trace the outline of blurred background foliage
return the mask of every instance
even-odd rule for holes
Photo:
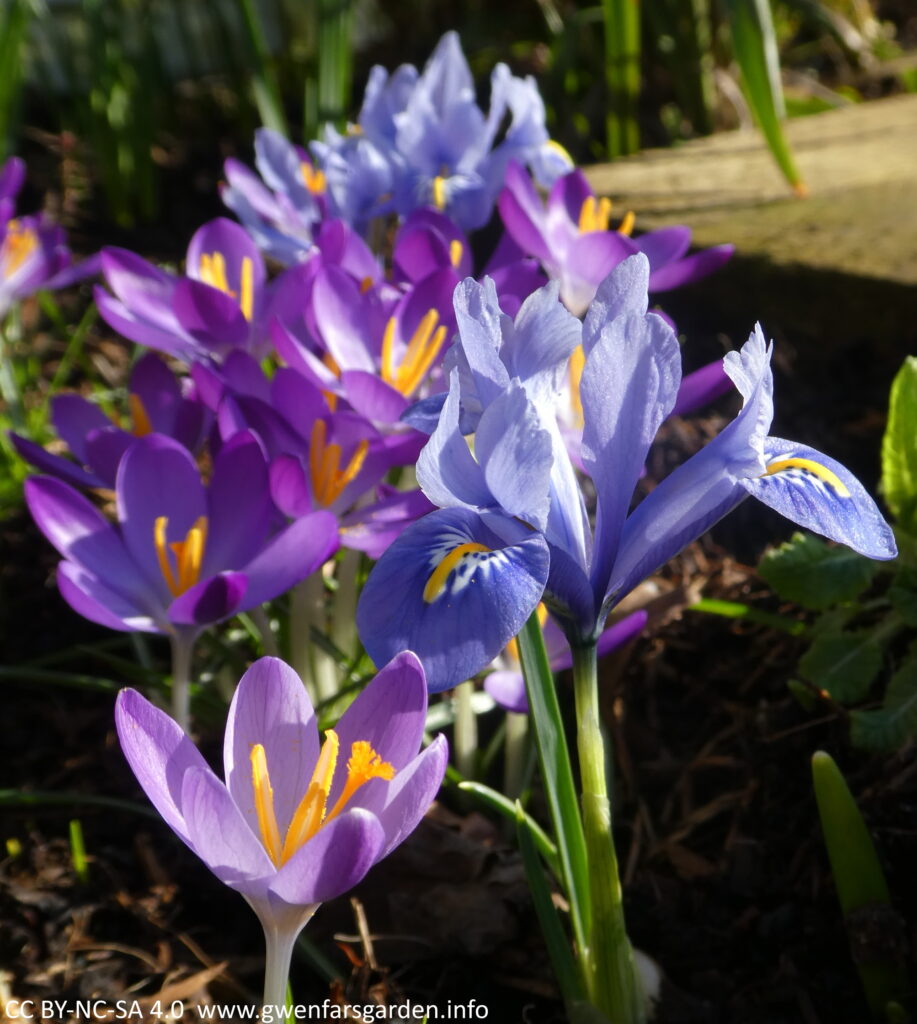
[[[31,161],[49,153],[47,186],[61,197],[63,218],[88,204],[99,231],[162,220],[165,211],[194,209],[200,221],[199,198],[207,193],[218,210],[215,186],[223,158],[232,152],[248,158],[253,129],[263,123],[287,132],[296,142],[314,138],[326,120],[341,124],[354,115],[370,66],[423,65],[443,31],[457,27],[485,102],[489,71],[499,59],[536,76],[545,99],[551,132],[580,164],[608,159],[648,146],[673,145],[698,135],[758,122],[790,184],[799,184],[779,126],[784,119],[917,87],[917,11],[910,0],[601,0],[600,4],[563,0],[507,0],[496,9],[482,0],[267,0],[0,0],[0,157],[17,151]]]

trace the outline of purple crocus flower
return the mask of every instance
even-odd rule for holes
[[[111,524],[87,498],[59,479],[37,476],[25,482],[25,499],[37,525],[65,559],[58,568],[58,585],[65,600],[82,616],[116,630],[168,633],[189,642],[205,627],[278,596],[319,567],[338,547],[335,517],[320,511],[299,520],[272,537],[274,511],[269,492],[268,465],[259,442],[243,432],[224,445],[215,458],[209,486],[205,486],[191,453],[175,440],[153,433],[134,442],[121,459],[116,482],[118,524]]]
[[[186,257],[186,276],[179,276],[157,268],[130,251],[107,247],[102,254],[103,273],[112,294],[97,287],[95,297],[101,314],[108,324],[131,340],[190,362],[223,357],[237,347],[261,356],[269,346],[268,322],[279,313],[278,304],[294,298],[284,276],[268,285],[263,258],[245,229],[223,217],[204,224],[192,237]]]
[[[406,651],[392,660],[360,694],[321,743],[315,714],[300,678],[286,663],[272,657],[259,660],[242,676],[229,710],[223,749],[224,780],[219,779],[178,724],[134,690],[120,692],[114,717],[123,751],[141,786],[169,826],[224,884],[241,893],[258,916],[266,935],[267,953],[264,1005],[283,1006],[293,942],[320,904],[349,890],[415,829],[441,786],[447,759],[446,741],[439,736],[421,753],[428,694],[422,668],[414,655]]]
[[[676,404],[680,381],[680,349],[669,323],[647,311],[648,259],[640,254],[625,261],[602,285],[583,325],[556,302],[556,284],[529,298],[512,326],[500,313],[493,288],[464,281],[457,296],[460,352],[451,364],[450,387],[438,424],[418,461],[418,481],[428,497],[441,508],[407,530],[379,560],[363,591],[357,618],[365,648],[376,661],[386,661],[390,647],[411,647],[423,658],[431,686],[444,689],[480,671],[514,635],[509,624],[524,621],[541,599],[535,584],[543,567],[543,554],[530,542],[539,537],[547,544],[550,568],[543,599],[572,644],[592,644],[610,611],[629,591],[751,494],[795,522],[872,558],[889,559],[897,554],[893,533],[862,485],[838,462],[806,446],[767,435],[773,414],[770,351],[759,326],[740,351],[727,355],[724,368],[745,401],[739,415],[713,441],[668,476],[630,512],[630,504],[657,429]],[[595,528],[590,527],[584,495],[558,431],[554,402],[581,335],[585,358],[580,390],[584,419],[582,461],[596,495]],[[512,572],[530,583],[517,590],[510,579],[504,546],[487,540],[508,530],[528,532],[530,548],[516,547]],[[475,430],[473,454],[462,433]]]
[[[551,188],[546,205],[542,202],[529,175],[515,162],[507,168],[504,189],[498,200],[499,209],[508,233],[523,252],[538,259],[551,279],[560,281],[560,299],[576,316],[581,316],[592,301],[599,283],[623,260],[640,251],[646,255],[650,265],[649,291],[654,292],[668,290],[707,276],[727,261],[734,251],[733,245],[721,245],[687,256],[691,238],[690,228],[677,226],[652,231],[633,239],[628,237],[634,219],[629,215],[617,230],[609,230],[610,200],[596,197],[582,172],[575,170],[558,179]]]
[[[306,260],[313,249],[315,232],[327,213],[326,182],[324,173],[315,168],[308,154],[272,129],[262,128],[255,132],[255,162],[258,175],[236,159],[227,159],[223,167],[228,183],[221,188],[221,199],[236,215],[264,254],[287,267]]]
[[[513,639],[494,664],[494,668],[484,678],[484,690],[505,710],[516,713],[527,714],[529,709],[524,679],[520,665],[517,642]],[[649,615],[643,610],[637,610],[604,629],[596,645],[597,656],[601,657],[626,644],[640,633],[646,624]],[[572,667],[572,652],[563,632],[556,622],[548,617],[547,609],[543,604],[538,606],[538,617],[542,625],[545,647],[552,672],[556,673]]]
[[[97,405],[77,394],[58,395],[51,399],[51,418],[58,436],[65,441],[76,462],[53,453],[29,440],[11,432],[10,436],[19,454],[38,469],[79,487],[114,489],[119,462],[127,448],[138,438],[155,432],[173,438],[194,454],[203,444],[212,419],[210,412],[193,394],[193,388],[184,388],[159,356],[149,353],[137,360],[131,371],[128,389],[128,429],[109,420]]]
[[[100,264],[98,255],[73,265],[64,230],[41,214],[18,217],[10,217],[12,203],[9,197],[0,199],[0,318],[16,302],[33,294],[40,289],[54,290],[68,286],[98,272]]]

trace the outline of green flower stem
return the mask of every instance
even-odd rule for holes
[[[529,725],[529,715],[507,711],[505,722],[504,757],[504,777],[503,792],[509,800],[515,800],[521,795],[525,786],[529,765],[529,745],[528,741]]]
[[[190,733],[190,674],[193,651],[196,635],[178,629],[171,636],[172,672],[172,714],[174,719],[186,733]]]
[[[478,744],[477,722],[472,704],[474,685],[470,680],[461,683],[455,689],[453,700],[454,704],[454,733],[453,754],[456,767],[464,778],[474,778],[476,774],[476,759]]]
[[[577,737],[582,791],[581,804],[591,887],[592,912],[589,942],[592,976],[588,987],[594,1004],[616,1024],[642,1024],[646,1019],[646,1005],[635,968],[632,948],[626,933],[620,882],[612,829],[611,805],[608,792],[605,743],[600,720],[598,693],[596,646],[592,644],[573,647],[573,671],[577,725]]]

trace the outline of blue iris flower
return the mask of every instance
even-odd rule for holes
[[[447,689],[485,667],[543,598],[572,645],[594,642],[612,608],[638,584],[751,494],[797,523],[875,559],[892,559],[897,553],[892,531],[861,484],[838,462],[808,447],[768,435],[773,413],[771,349],[758,325],[740,351],[727,354],[723,367],[744,400],[739,414],[714,440],[670,474],[631,510],[633,495],[658,428],[675,406],[681,379],[679,343],[667,321],[647,311],[648,261],[641,253],[626,260],[602,283],[582,325],[558,303],[556,284],[532,294],[513,321],[500,311],[493,285],[466,280],[456,289],[455,304],[459,333],[445,364],[450,386],[436,426],[418,461],[418,482],[432,502],[441,507],[407,530],[385,553],[368,579],[358,611],[358,623],[367,652],[380,665],[400,649],[422,650],[431,690]],[[558,429],[557,415],[572,354],[580,343],[586,356],[578,391],[583,413],[582,462],[594,495],[594,527],[590,525],[583,491]]]

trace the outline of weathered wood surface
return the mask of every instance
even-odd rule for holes
[[[788,336],[844,346],[870,344],[902,353],[917,349],[917,96],[909,95],[853,106],[789,122],[786,128],[810,196],[800,200],[791,194],[757,132],[733,132],[591,168],[586,173],[597,192],[613,197],[616,212],[634,209],[639,230],[682,222],[692,228],[698,246],[730,241],[737,245],[736,260],[721,274],[676,296],[676,305],[713,306],[724,319],[720,330],[757,316]]]

